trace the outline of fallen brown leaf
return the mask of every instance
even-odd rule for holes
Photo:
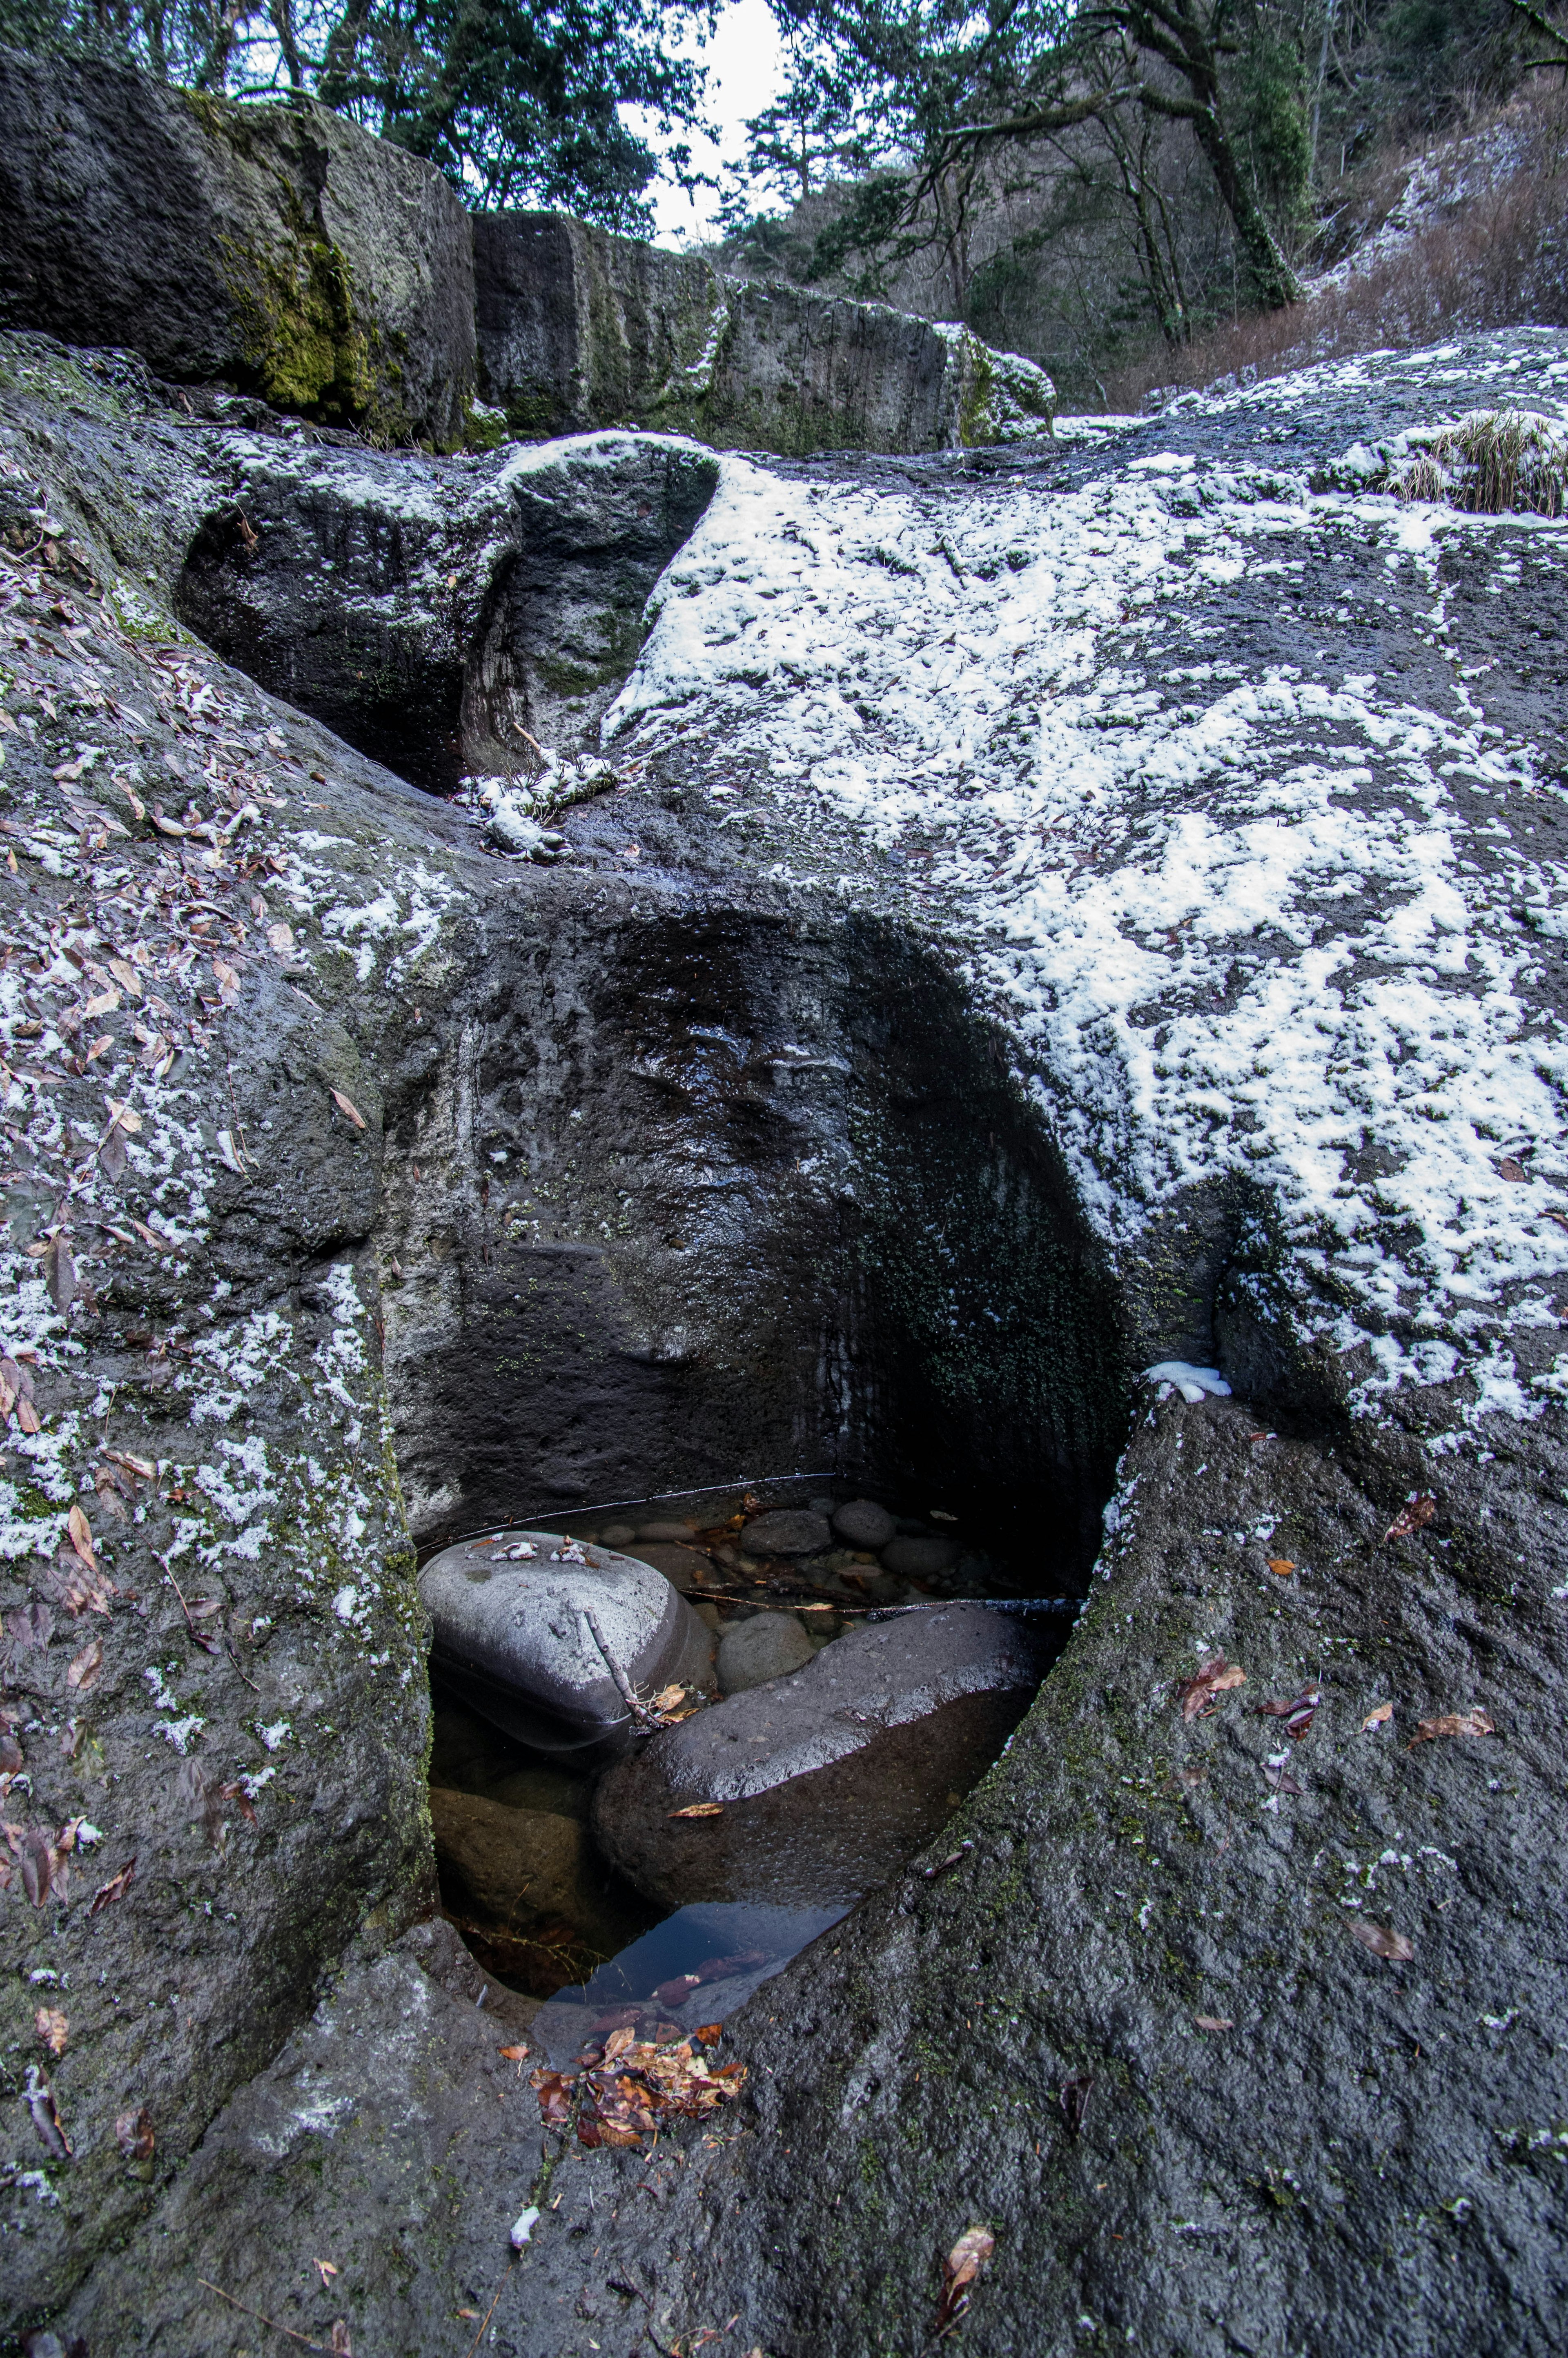
[[[15,1644],[23,1649],[47,1649],[53,1633],[54,1617],[46,1606],[35,1602],[13,1612],[7,1618],[5,1626],[7,1634]]]
[[[1322,1702],[1321,1691],[1312,1687],[1292,1700],[1271,1700],[1257,1706],[1260,1714],[1275,1716],[1284,1719],[1286,1735],[1293,1741],[1301,1741],[1310,1729],[1315,1711]]]
[[[123,2154],[128,2160],[140,2161],[150,2159],[155,2148],[155,2131],[150,2115],[145,2105],[120,2115],[115,2121],[116,2140]]]
[[[341,2272],[336,2265],[318,2257],[313,2260],[313,2264],[319,2273],[323,2288]]]
[[[1406,1748],[1411,1748],[1422,1742],[1440,1737],[1488,1736],[1496,1734],[1495,1723],[1485,1710],[1476,1708],[1467,1712],[1444,1714],[1418,1722],[1416,1731]]]
[[[83,1693],[91,1689],[100,1674],[103,1663],[103,1651],[101,1640],[93,1639],[72,1658],[67,1671],[67,1682],[69,1686]]]
[[[1217,1653],[1205,1662],[1198,1671],[1178,1686],[1177,1692],[1183,1704],[1183,1722],[1189,1722],[1211,1709],[1216,1696],[1220,1693],[1236,1689],[1246,1682],[1247,1674],[1239,1665],[1227,1663],[1223,1654]]]
[[[1436,1512],[1435,1498],[1429,1494],[1419,1494],[1414,1496],[1391,1523],[1384,1536],[1384,1544],[1394,1539],[1411,1535],[1432,1521]]]
[[[1394,1708],[1392,1703],[1386,1701],[1374,1707],[1362,1721],[1362,1732],[1373,1732],[1392,1719]]]
[[[72,1546],[80,1559],[95,1574],[99,1569],[95,1556],[92,1534],[86,1516],[79,1504],[72,1504],[68,1518],[68,1531]]]
[[[1521,1163],[1516,1158],[1505,1157],[1498,1165],[1498,1175],[1506,1181],[1519,1184],[1528,1182],[1528,1174]]]
[[[65,2132],[52,2089],[35,2067],[29,2067],[26,2094],[26,2101],[36,2130],[51,2157],[57,2159],[70,2159],[72,2149]]]
[[[1272,1574],[1281,1577],[1287,1576],[1298,1567],[1294,1560],[1283,1559],[1268,1559],[1268,1567]]]
[[[367,1126],[364,1118],[350,1099],[342,1091],[333,1088],[331,1094],[335,1105],[357,1130],[364,1130]]]
[[[718,2043],[722,2035],[722,2024],[717,2022],[697,2027],[691,2035],[694,2039],[705,2046],[711,2046]]]
[[[1351,1936],[1374,1953],[1389,1962],[1400,1963],[1411,1961],[1414,1954],[1413,1946],[1408,1939],[1391,1929],[1380,1926],[1360,1918],[1346,1918],[1345,1924]]]
[[[502,2047],[497,2051],[503,2060],[520,2062],[527,2057],[531,2050],[525,2044],[519,2043]]]
[[[1193,2017],[1195,2026],[1208,2031],[1217,2032],[1229,2030],[1235,2027],[1233,2019],[1199,2015]]]
[[[63,2054],[68,2041],[69,2023],[66,2014],[61,2009],[39,2006],[35,2013],[35,2031],[53,2055],[58,2058]]]
[[[667,1813],[671,1819],[705,1819],[716,1817],[723,1813],[723,1805],[709,1801],[690,1804]]]
[[[973,2226],[959,2238],[943,2261],[943,2290],[935,2325],[938,2334],[944,2331],[962,2314],[970,2300],[977,2277],[994,2254],[996,2238],[986,2227]]]
[[[46,1281],[57,1310],[64,1315],[77,1293],[76,1271],[69,1243],[63,1232],[57,1231],[49,1242],[45,1256]]]
[[[122,1898],[134,1877],[136,1861],[134,1857],[124,1869],[97,1890],[89,1910],[90,1916],[94,1916],[105,1908]]]

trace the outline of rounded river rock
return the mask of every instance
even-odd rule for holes
[[[968,1603],[891,1616],[834,1641],[796,1674],[729,1699],[656,1736],[610,1768],[595,1793],[591,1823],[602,1851],[641,1890],[672,1907],[709,1899],[814,1907],[849,1901],[891,1875],[936,1832],[955,1802],[995,1758],[1059,1647],[1059,1636],[1036,1620]],[[702,1803],[719,1803],[720,1815],[684,1818],[675,1813]]]

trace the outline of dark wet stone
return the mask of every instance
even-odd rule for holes
[[[696,1527],[687,1521],[665,1519],[647,1521],[639,1527],[635,1536],[639,1541],[669,1542],[689,1544],[695,1537]]]
[[[709,1675],[711,1639],[664,1575],[637,1559],[539,1532],[509,1531],[442,1551],[420,1574],[420,1595],[433,1623],[435,1665],[462,1702],[517,1740],[541,1752],[584,1760],[614,1753],[633,1737],[637,1726],[622,1690],[679,1683],[702,1684]]]
[[[833,1530],[845,1541],[857,1549],[880,1550],[893,1539],[896,1528],[894,1518],[881,1505],[868,1499],[856,1499],[839,1507],[832,1516]]]
[[[772,1554],[812,1555],[830,1546],[832,1534],[826,1518],[806,1509],[786,1509],[765,1511],[745,1525],[743,1537],[746,1552],[754,1558]]]
[[[958,1560],[960,1551],[956,1541],[933,1536],[903,1536],[892,1539],[880,1553],[884,1571],[907,1577],[933,1576],[946,1573]]]
[[[630,1545],[627,1552],[658,1571],[676,1589],[685,1595],[699,1587],[704,1577],[712,1580],[715,1575],[714,1566],[705,1554],[687,1545],[665,1541],[641,1539]]]
[[[815,1650],[801,1622],[793,1614],[763,1612],[732,1627],[720,1641],[716,1664],[719,1684],[724,1695],[738,1694],[798,1670],[813,1660]]]
[[[795,1675],[720,1704],[655,1736],[609,1771],[595,1793],[591,1823],[603,1851],[639,1888],[667,1904],[730,1899],[814,1906],[849,1899],[892,1874],[940,1824],[956,1801],[988,1767],[1023,1710],[1058,1640],[1040,1625],[978,1605],[960,1605],[870,1623],[824,1649]],[[721,1804],[719,1817],[681,1820],[671,1813],[704,1801]]]

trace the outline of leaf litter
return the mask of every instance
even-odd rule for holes
[[[979,2225],[968,2229],[944,2258],[942,2292],[935,2320],[935,2332],[944,2335],[958,2320],[968,2306],[980,2272],[989,2262],[995,2251],[995,2236],[989,2230]]]
[[[1247,1673],[1239,1665],[1227,1662],[1223,1653],[1216,1653],[1195,1673],[1179,1684],[1177,1692],[1183,1705],[1184,1723],[1211,1714],[1218,1693],[1238,1688],[1246,1682]]]
[[[712,2067],[687,2035],[672,2040],[640,2040],[630,2026],[611,2031],[601,2048],[586,2048],[575,2071],[535,2070],[530,2082],[538,2097],[542,2122],[548,2127],[568,2128],[575,2118],[579,2142],[586,2147],[618,2146],[640,2147],[643,2136],[676,2119],[702,2120],[741,2092],[749,2068],[741,2061]]]

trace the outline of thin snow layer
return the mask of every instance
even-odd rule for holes
[[[1448,639],[1437,558],[1444,537],[1469,534],[1510,568],[1527,535],[1566,529],[1309,490],[1303,479],[1233,475],[1158,450],[1069,493],[994,482],[938,502],[919,491],[787,479],[730,458],[708,514],[655,592],[656,626],[605,729],[644,750],[696,732],[752,771],[760,762],[824,868],[840,827],[926,860],[925,909],[967,944],[971,979],[1012,1025],[1090,1217],[1117,1249],[1131,1247],[1155,1210],[1196,1183],[1239,1169],[1269,1190],[1307,1292],[1306,1322],[1342,1350],[1374,1342],[1363,1408],[1400,1382],[1475,1374],[1481,1403],[1539,1414],[1553,1384],[1522,1390],[1498,1330],[1551,1320],[1542,1288],[1568,1265],[1568,1233],[1547,1215],[1568,1176],[1560,1106],[1568,1053],[1530,1021],[1531,933],[1568,927],[1563,874],[1509,832],[1544,792],[1530,750],[1487,722]],[[1399,679],[1228,663],[1222,631],[1207,629],[1212,660],[1172,668],[1161,636],[1199,617],[1211,586],[1292,574],[1323,552],[1356,551],[1364,596],[1399,591],[1449,667],[1443,709],[1407,702]],[[800,853],[777,876],[822,883]],[[1523,1151],[1528,1181],[1498,1171]]]

